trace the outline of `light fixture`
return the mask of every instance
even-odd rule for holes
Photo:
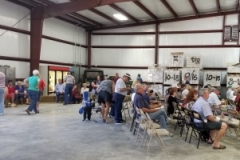
[[[114,14],[113,16],[119,20],[124,21],[124,20],[128,20],[129,19],[125,16],[121,14]]]

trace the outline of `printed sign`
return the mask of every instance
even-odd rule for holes
[[[230,86],[236,87],[234,86],[240,85],[240,76],[227,76],[227,86],[232,85]]]
[[[172,57],[171,56],[172,60],[170,61],[172,61],[172,65],[170,66],[175,67],[183,67],[184,65],[184,57],[183,52],[175,52],[170,54],[173,54],[171,55]]]
[[[182,82],[184,85],[186,81],[189,81],[191,85],[192,84],[199,84],[200,75],[199,74],[199,69],[197,68],[185,68],[183,69],[182,70]]]
[[[190,67],[201,68],[201,63],[202,65],[201,61],[201,57],[199,56],[187,56],[186,67]]]
[[[179,70],[165,70],[164,73],[164,84],[178,84],[180,81],[180,77]]]
[[[204,86],[208,84],[210,84],[212,86],[220,86],[221,84],[221,72],[209,71],[205,71],[204,74]]]
[[[155,92],[157,92],[161,93],[162,96],[163,94],[163,86],[160,84],[153,84],[149,86],[151,87],[150,88]]]
[[[163,81],[163,68],[159,67],[149,67],[148,70],[148,82],[155,82],[162,83]]]

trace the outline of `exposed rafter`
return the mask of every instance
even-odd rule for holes
[[[176,13],[168,3],[166,0],[160,0],[163,4],[172,14],[176,19],[178,16]]]
[[[159,20],[156,22],[157,21],[141,22],[137,23],[139,24],[134,23],[130,24],[126,24],[118,26],[110,26],[98,28],[90,29],[94,31],[96,30],[100,30],[113,29],[120,28],[131,27],[145,25],[149,25],[159,23],[161,24],[162,23],[174,22],[181,21],[197,19],[202,18],[214,17],[223,15],[227,15],[236,14],[239,12],[235,11],[228,11],[226,12],[222,12],[221,15],[217,14],[219,13],[215,13],[200,15],[197,17],[194,15],[195,16],[184,17],[180,17],[176,19],[175,18],[173,19]]]
[[[239,0],[237,0],[236,9],[237,12],[239,9]]]
[[[121,23],[116,20],[112,18],[97,10],[93,8],[91,9],[89,9],[89,10],[98,15],[116,24],[120,24]]]
[[[193,0],[189,0],[189,2],[191,6],[197,17],[198,17],[199,13]]]
[[[102,26],[104,25],[100,23],[88,18],[77,13],[74,13],[70,14],[81,19],[89,22],[97,26]]]
[[[221,12],[220,1],[218,0],[216,0],[217,9],[219,14],[221,14]]]
[[[75,1],[63,3],[56,4],[49,6],[47,6],[43,8],[37,8],[37,10],[43,10],[43,18],[54,17],[62,15],[79,11],[89,9],[94,8],[99,6],[108,5],[115,3],[124,2],[135,1],[137,0],[83,0],[79,1]],[[41,11],[36,11],[39,12]],[[39,18],[41,18],[40,16]]]
[[[115,4],[111,4],[108,6],[110,6],[114,9],[126,16],[128,18],[137,23],[138,23],[138,19],[137,19],[122,9],[116,5]]]
[[[135,4],[144,11],[153,19],[156,21],[159,19],[149,10],[141,3],[138,1],[134,1]]]
[[[70,21],[72,19],[78,23],[76,24],[81,24],[87,26],[91,26],[93,25],[89,23],[81,20],[80,19],[75,17],[75,16],[71,14],[67,14],[66,17],[68,18],[69,16]]]

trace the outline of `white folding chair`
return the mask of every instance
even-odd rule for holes
[[[169,135],[169,132],[165,129],[156,129],[153,122],[149,116],[148,113],[146,113],[144,114],[146,118],[147,130],[147,136],[148,134],[149,138],[150,139],[146,138],[146,143],[144,144],[147,144],[147,152],[148,154],[150,144],[153,137],[155,137],[158,143],[162,145],[166,151],[168,155],[169,153],[164,143],[161,138],[161,136],[165,136]]]
[[[235,139],[238,139],[236,138],[240,137],[240,114],[238,113],[239,112],[233,109],[228,109],[227,111],[229,118],[228,127],[233,129],[236,135]]]

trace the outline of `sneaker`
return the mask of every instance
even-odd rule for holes
[[[17,104],[13,103],[12,102],[11,107],[16,107],[16,105]]]

